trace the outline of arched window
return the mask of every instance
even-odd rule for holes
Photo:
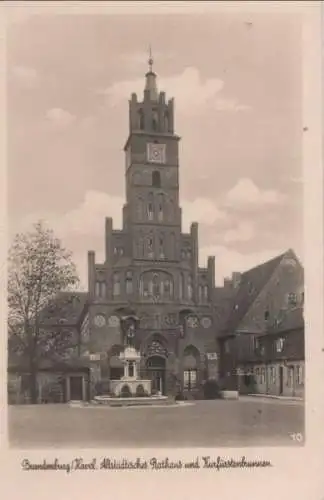
[[[153,277],[152,284],[153,284],[153,288],[152,293],[153,291],[153,296],[158,296],[160,291],[160,289],[159,276],[155,274]]]
[[[161,176],[159,171],[153,171],[152,176],[152,186],[156,188],[160,188],[161,186]]]
[[[203,300],[203,289],[202,285],[199,285],[198,290],[198,295],[200,304]]]
[[[97,281],[95,285],[95,296],[99,298],[105,298],[106,296],[106,283],[101,281]]]
[[[164,115],[164,129],[167,133],[169,130],[169,113],[166,111]]]
[[[149,258],[153,258],[154,256],[154,243],[153,236],[151,233],[147,238],[147,255]]]
[[[182,272],[180,273],[179,286],[179,298],[182,299],[183,299],[184,293],[184,276]]]
[[[154,218],[154,209],[153,198],[153,194],[151,193],[149,193],[148,197],[148,201],[147,212],[148,220],[152,221]]]
[[[193,296],[193,290],[192,279],[191,275],[188,276],[187,287],[187,295],[189,300],[192,300]]]
[[[169,298],[173,296],[173,283],[171,279],[167,278],[166,278],[164,282],[164,295]]]
[[[139,127],[142,131],[144,128],[144,113],[142,109],[140,109],[138,113],[139,120],[138,124],[139,122]]]
[[[113,296],[119,296],[120,294],[120,278],[119,273],[115,272],[113,276]]]
[[[203,296],[204,302],[207,302],[208,300],[208,287],[206,284],[203,288]]]
[[[153,131],[157,131],[158,129],[158,115],[157,111],[153,111],[152,116],[152,129]]]
[[[158,218],[159,222],[162,222],[163,220],[164,202],[164,196],[163,194],[159,194],[158,199]]]
[[[140,292],[141,296],[154,298],[159,299],[163,297],[168,299],[173,296],[174,292],[174,288],[173,279],[172,275],[166,272],[160,271],[147,271],[142,274],[140,278]]]
[[[133,276],[132,271],[127,271],[126,274],[126,294],[132,294],[133,292]]]
[[[159,237],[159,254],[158,254],[160,259],[164,259],[165,258],[164,249],[164,236],[162,233]]]

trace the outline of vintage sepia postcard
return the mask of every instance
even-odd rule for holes
[[[4,419],[2,455],[6,462],[6,490],[11,497],[21,486],[23,495],[57,496],[56,487],[63,498],[94,495],[88,483],[96,484],[95,495],[128,498],[130,493],[141,496],[194,498],[198,493],[229,498],[259,498],[261,484],[262,498],[285,497],[320,499],[323,388],[323,305],[321,103],[321,73],[320,2],[29,2],[8,2],[2,11],[5,18],[5,114],[3,119],[6,177],[3,183],[7,217],[2,257],[3,283]]]

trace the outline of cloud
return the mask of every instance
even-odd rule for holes
[[[263,190],[258,187],[251,179],[245,178],[241,178],[237,183],[227,194],[225,198],[225,205],[228,206],[235,207],[247,205],[274,205],[282,202],[284,197],[282,194],[277,191],[273,190]]]
[[[208,246],[201,248],[199,258],[200,266],[206,266],[207,255],[215,256],[216,266],[215,265],[216,277],[216,282],[217,286],[222,286],[224,278],[231,276],[232,272],[244,272],[277,256],[287,250],[287,248],[281,248],[270,250],[265,249],[258,252],[251,252],[247,254],[243,254],[234,250],[230,249],[225,246],[219,246]]]
[[[251,110],[251,107],[247,105],[241,104],[235,99],[222,99],[220,98],[215,101],[214,106],[215,110],[220,111],[233,111],[231,112],[247,111]]]
[[[125,201],[123,197],[109,195],[105,193],[97,191],[87,191],[84,199],[80,205],[63,216],[54,221],[55,226],[62,236],[70,233],[88,235],[101,235],[103,230],[105,217],[109,216],[113,218],[115,228],[119,230],[122,226],[122,211]],[[181,203],[183,216],[183,227],[184,231],[188,230],[192,221],[211,226],[215,224],[218,220],[224,220],[227,216],[225,212],[220,211],[211,200],[198,198],[193,201],[184,201]]]
[[[240,105],[234,100],[229,100],[219,99],[218,93],[224,88],[224,81],[217,78],[211,78],[204,80],[201,76],[198,69],[194,67],[186,67],[182,73],[166,78],[158,78],[158,84],[159,88],[166,92],[167,96],[174,97],[176,101],[177,112],[188,115],[195,114],[208,105],[217,108],[217,104],[223,109],[235,106],[238,111]],[[136,92],[139,98],[142,98],[144,86],[144,78],[138,78],[140,79],[117,82],[101,92],[106,95],[109,105],[115,106],[129,98],[132,92]]]
[[[52,108],[46,112],[46,118],[55,126],[60,128],[64,128],[68,126],[74,122],[76,117],[72,115],[72,114],[65,110],[61,108]]]
[[[190,225],[193,221],[210,226],[211,225],[215,224],[216,221],[220,220],[224,220],[227,216],[227,214],[219,209],[217,207],[214,202],[208,199],[202,198],[197,198],[192,201],[187,201],[183,200],[181,203],[182,210],[182,214],[183,230],[186,231],[189,229]]]
[[[224,242],[227,243],[242,242],[246,242],[252,240],[255,235],[254,225],[248,221],[241,221],[235,229],[231,229],[226,231],[223,237]]]
[[[18,83],[23,86],[32,88],[36,86],[39,81],[39,77],[38,73],[34,68],[23,66],[14,66],[11,71],[11,74]]]

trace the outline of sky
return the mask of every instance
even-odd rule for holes
[[[200,265],[205,266],[207,255],[216,255],[216,284],[235,271],[244,271],[269,259],[291,247],[303,261],[302,215],[303,211],[302,130],[301,30],[299,20],[291,14],[232,13],[173,15],[60,15],[23,17],[10,25],[7,42],[7,109],[9,229],[11,238],[16,232],[28,230],[33,222],[44,218],[72,253],[84,286],[87,280],[87,250],[95,250],[98,263],[103,260],[105,216],[113,216],[115,229],[121,227],[121,209],[125,198],[123,148],[128,132],[128,100],[132,91],[142,96],[149,49],[151,43],[159,89],[175,99],[175,132],[180,135],[180,202],[183,213],[183,231],[187,231],[192,220],[199,222]]]

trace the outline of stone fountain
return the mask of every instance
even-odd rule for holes
[[[124,369],[124,373],[120,380],[110,380],[110,394],[98,396],[94,398],[95,402],[99,404],[106,404],[110,406],[126,406],[158,404],[165,404],[170,401],[167,396],[164,396],[160,393],[152,395],[151,386],[151,380],[140,378],[140,370],[141,354],[135,347],[135,336],[136,326],[138,322],[137,318],[131,316],[122,318],[121,323],[124,336],[124,350],[120,353],[119,358],[123,364]]]

